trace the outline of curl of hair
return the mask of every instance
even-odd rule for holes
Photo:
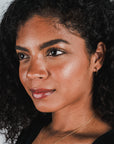
[[[30,18],[34,15],[39,15],[45,17],[53,17],[58,19],[60,23],[73,32],[77,31],[80,33],[81,37],[85,39],[87,47],[89,54],[93,54],[96,50],[98,42],[103,41],[106,46],[106,53],[104,63],[102,67],[96,75],[94,75],[93,94],[93,107],[96,113],[102,120],[106,122],[114,128],[114,39],[113,41],[114,35],[114,7],[109,0],[76,0],[19,0],[15,0],[9,7],[2,20],[0,27],[0,83],[1,81],[0,90],[0,129],[6,128],[8,132],[6,134],[7,139],[11,139],[13,144],[15,139],[18,135],[20,131],[28,125],[29,125],[31,121],[37,115],[41,112],[36,111],[31,100],[25,91],[19,80],[18,71],[19,64],[17,58],[15,50],[15,46],[16,38],[19,27],[23,24]]]

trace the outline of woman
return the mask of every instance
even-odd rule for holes
[[[102,144],[114,143],[113,135],[114,135],[114,89],[113,90],[114,79],[113,75],[114,71],[114,62],[113,58],[114,54],[113,35],[113,10],[109,0],[93,0],[89,1],[79,0],[49,0],[15,0],[10,6],[5,14],[0,27],[1,47],[1,68],[2,66],[1,79],[2,83],[1,88],[1,123],[0,122],[1,128],[7,128],[8,132],[6,136],[12,143],[16,140],[18,144],[43,144],[47,143],[52,144],[72,144],[76,143],[83,144]],[[19,67],[19,75],[20,83],[18,79],[18,65]]]

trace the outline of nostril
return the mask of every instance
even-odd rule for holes
[[[39,77],[39,79],[43,79],[43,77]]]
[[[34,73],[28,73],[27,76],[29,79],[33,79],[37,78],[42,79],[46,77],[44,74]]]
[[[31,64],[28,69],[27,73],[27,77],[30,79],[37,79],[35,78],[42,79],[47,79],[48,75],[48,72],[44,63],[42,61],[42,64],[39,60],[39,62],[34,61],[36,62],[32,61],[34,62],[31,62]]]
[[[32,79],[37,79],[35,78],[42,79],[47,79],[48,75],[49,75],[47,70],[46,69],[42,70],[37,69],[33,70],[32,69],[28,71],[27,74],[27,78]]]

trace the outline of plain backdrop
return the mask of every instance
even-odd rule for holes
[[[10,4],[12,0],[0,0],[0,21],[1,19],[3,14],[7,8],[9,4]],[[1,143],[0,142],[0,144],[1,144]]]
[[[11,2],[13,0],[0,0],[0,22],[1,20],[3,15],[7,8]],[[6,140],[5,139],[4,135],[0,134],[0,144],[7,144],[3,142]],[[114,1],[114,0],[110,0],[113,1]]]

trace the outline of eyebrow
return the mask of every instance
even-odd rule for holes
[[[63,42],[61,43],[71,44],[67,41],[62,39],[53,39],[55,40],[51,40],[47,42],[45,42],[38,47],[40,47],[40,51],[41,50],[49,46],[51,46],[55,44]],[[16,46],[15,49],[16,49],[24,51],[29,52],[29,50],[25,48],[20,46]]]
[[[29,52],[29,50],[25,48],[20,46],[16,46],[15,48],[16,50],[20,50],[24,51]]]
[[[71,44],[67,41],[62,39],[54,39],[56,40],[52,40],[48,42],[46,42],[40,45],[40,50],[41,50],[49,46],[51,46],[58,43],[62,42],[67,44]]]

